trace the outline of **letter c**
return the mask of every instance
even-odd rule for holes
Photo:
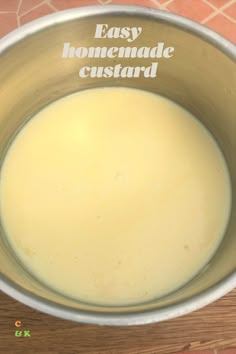
[[[15,324],[16,327],[20,327],[21,325],[21,321],[16,321]]]
[[[85,78],[89,76],[89,71],[90,73],[91,68],[87,66],[85,66],[81,68],[79,74],[79,75],[81,78]],[[87,70],[87,74],[86,72]]]

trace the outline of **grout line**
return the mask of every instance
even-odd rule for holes
[[[97,0],[99,4],[100,2],[101,5],[105,5],[108,4],[112,2],[112,0],[105,0],[107,1],[101,0]]]
[[[22,2],[22,0],[19,0],[18,3],[16,12],[18,13],[20,7]]]
[[[229,0],[226,4],[221,7],[220,10],[224,10],[230,6],[231,5],[235,3],[235,0]]]
[[[219,14],[223,15],[224,16],[233,22],[236,23],[236,21],[232,18],[223,12],[223,10],[227,8],[231,5],[235,3],[235,0],[231,0],[226,3],[226,4],[219,8],[217,8],[212,4],[207,1],[209,0],[203,0],[203,2],[212,7],[215,11],[213,12],[203,20],[202,19],[201,23],[204,24]]]
[[[167,1],[163,4],[159,4],[161,9],[167,9],[167,6],[173,2],[173,0],[169,0]]]
[[[14,14],[17,12],[13,11],[0,11],[0,14]]]
[[[207,17],[203,20],[202,19],[201,23],[204,24],[213,18],[220,14],[221,15],[225,17],[229,20],[234,23],[236,23],[236,20],[231,17],[227,14],[220,10],[219,10],[217,11],[216,11],[212,13]]]
[[[32,8],[21,14],[19,17],[21,17],[27,14],[33,10],[34,10],[38,8],[42,5],[46,3],[46,0],[42,0],[42,2],[36,5]]]
[[[18,14],[19,10],[21,6],[23,0],[19,0],[16,12],[18,16]]]
[[[231,0],[227,1],[227,3],[226,4],[221,6],[222,7],[217,8],[216,6],[209,2],[209,0],[201,0],[216,10],[219,11],[223,10],[231,5],[235,3],[236,0]]]
[[[230,6],[236,3],[236,0],[230,0],[232,1],[228,1],[228,3],[224,5],[221,9],[223,8],[224,10]]]
[[[202,24],[204,24],[211,19],[215,17],[219,14],[222,13],[218,10],[214,11],[211,13],[211,14],[201,21]]]
[[[154,4],[153,5],[160,7],[161,6],[157,0],[152,0],[150,1]]]
[[[236,23],[236,20],[227,14],[223,12],[222,11],[222,15],[231,21],[231,22]]]
[[[212,8],[217,11],[220,11],[218,10],[222,8],[221,7],[219,8],[218,8],[213,4],[207,0],[202,0],[204,3],[208,5]],[[223,7],[224,6],[226,5],[221,6]]]
[[[20,24],[19,11],[22,4],[22,1],[24,0],[19,0],[19,1],[16,14],[17,18],[17,23],[19,28],[20,26]]]
[[[46,4],[52,9],[56,12],[58,12],[58,9],[52,4],[50,0],[46,0]]]

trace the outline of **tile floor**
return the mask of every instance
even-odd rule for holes
[[[100,5],[113,4],[123,4],[142,5],[170,11],[193,19],[213,29],[233,42],[236,43],[236,0],[0,0],[0,37],[19,26],[39,17],[58,11],[66,9],[80,6],[100,4]]]
[[[207,26],[218,32],[236,44],[236,0],[0,0],[0,38],[14,29],[24,24],[37,18],[57,11],[80,6],[100,4],[100,5],[115,4],[120,4],[141,5],[173,12],[190,18]],[[236,348],[234,349],[202,351],[192,351],[191,354],[236,354]],[[187,354],[187,352],[183,352],[180,354]]]

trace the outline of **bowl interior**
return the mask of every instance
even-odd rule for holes
[[[55,292],[39,282],[21,265],[9,248],[2,232],[0,239],[0,270],[7,279],[34,295],[75,310],[109,313],[141,312],[173,305],[188,299],[214,286],[234,271],[236,267],[235,249],[236,245],[236,161],[235,157],[236,145],[236,121],[235,117],[236,81],[235,60],[207,40],[187,29],[151,13],[145,15],[138,11],[135,16],[132,11],[120,12],[111,10],[96,16],[95,12],[82,12],[66,20],[52,21],[38,30],[25,30],[25,35],[15,44],[6,48],[0,55],[0,100],[1,104],[0,119],[0,156],[2,157],[11,139],[24,122],[50,102],[63,96],[84,89],[103,86],[123,86],[144,89],[163,95],[175,101],[193,113],[212,133],[222,150],[228,164],[232,183],[232,210],[229,224],[223,241],[215,256],[204,270],[196,277],[182,288],[166,297],[143,304],[133,306],[113,307],[98,306],[79,302]],[[69,43],[75,47],[102,47],[141,46],[155,47],[159,41],[168,46],[176,48],[173,57],[169,58],[62,58],[63,43]],[[79,71],[82,66],[113,66],[120,63],[124,66],[150,66],[152,62],[158,62],[157,78],[80,78]],[[110,27],[142,27],[142,33],[132,44],[123,39],[98,39],[94,38],[97,23],[106,24]]]

